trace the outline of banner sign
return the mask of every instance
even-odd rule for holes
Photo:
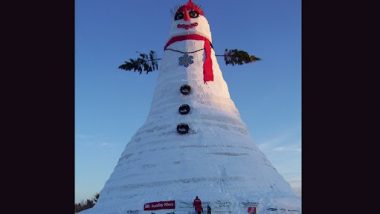
[[[256,207],[248,207],[248,214],[256,214]]]
[[[171,201],[163,201],[155,202],[145,203],[144,206],[144,211],[147,210],[152,210],[169,209],[175,209],[175,201],[173,200]]]

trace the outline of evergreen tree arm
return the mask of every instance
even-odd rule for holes
[[[151,50],[149,53],[150,54],[140,53],[138,58],[136,59],[129,59],[129,61],[125,61],[124,64],[121,65],[117,68],[127,71],[139,72],[140,74],[145,71],[148,75],[148,73],[158,69],[158,60],[160,60],[160,59],[156,57],[156,52]]]
[[[223,56],[224,58],[225,64],[228,65],[230,64],[234,66],[235,64],[240,65],[250,63],[261,60],[261,59],[253,55],[251,55],[247,52],[242,50],[234,49],[230,49],[232,50],[225,49],[225,51],[223,55],[216,55],[219,56]]]

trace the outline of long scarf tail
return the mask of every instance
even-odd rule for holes
[[[204,42],[205,58],[203,66],[204,81],[205,83],[208,81],[213,81],[214,79],[212,66],[211,51],[211,45],[209,40],[205,39]]]

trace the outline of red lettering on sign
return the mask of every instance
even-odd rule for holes
[[[175,202],[174,200],[172,201],[163,201],[155,202],[145,203],[144,206],[144,211],[147,210],[152,210],[169,209],[175,209]]]

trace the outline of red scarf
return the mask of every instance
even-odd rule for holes
[[[211,52],[211,43],[206,37],[196,34],[190,34],[188,35],[174,36],[168,41],[164,48],[164,50],[166,50],[168,46],[175,42],[179,41],[188,40],[203,40],[204,42],[205,58],[203,66],[204,81],[205,83],[208,81],[212,81],[214,80],[213,73],[212,65]]]

